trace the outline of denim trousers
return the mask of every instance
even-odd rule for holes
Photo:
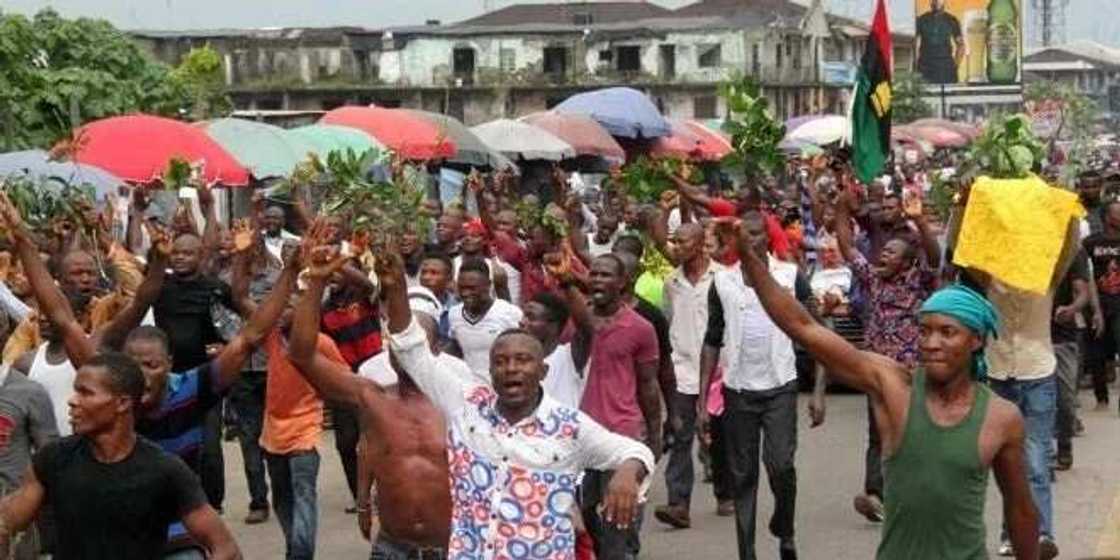
[[[239,442],[243,458],[244,471],[250,496],[249,510],[267,510],[269,506],[268,493],[268,486],[263,456],[259,443],[263,421],[267,373],[255,372],[244,372],[232,388],[228,403],[235,409],[238,422]]]
[[[1052,492],[1050,478],[1050,464],[1057,406],[1057,384],[1055,374],[1041,379],[1021,380],[1011,378],[1004,380],[990,379],[989,383],[994,393],[1018,406],[1024,420],[1026,436],[1025,448],[1029,482],[1033,500],[1040,517],[1040,534],[1053,539],[1053,521]]]
[[[729,470],[732,481],[739,560],[754,560],[758,487],[761,461],[766,468],[776,507],[769,523],[769,532],[780,539],[792,539],[794,535],[796,488],[795,456],[797,440],[797,382],[793,381],[779,388],[763,391],[736,391],[724,386],[725,410],[723,414],[723,424]]]
[[[692,454],[694,445],[698,395],[689,395],[677,392],[672,395],[673,412],[681,426],[679,430],[674,430],[665,473],[668,501],[669,505],[680,506],[689,509],[695,476]]]
[[[317,477],[321,458],[315,449],[281,455],[265,452],[265,459],[273,486],[273,508],[286,540],[286,560],[311,560],[315,554],[318,514],[317,491]]]
[[[1077,396],[1078,390],[1079,350],[1077,342],[1054,343],[1054,352],[1057,360],[1056,379],[1057,384],[1056,435],[1059,451],[1072,452],[1072,439],[1076,420]]]

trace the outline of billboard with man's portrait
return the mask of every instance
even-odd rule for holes
[[[915,69],[929,84],[970,85],[1004,85],[1020,83],[1022,44],[1022,0],[915,0]]]

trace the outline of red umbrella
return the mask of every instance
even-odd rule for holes
[[[961,147],[966,145],[970,142],[969,138],[962,134],[946,128],[931,126],[917,126],[911,125],[907,127],[907,132],[921,140],[925,140],[936,147]]]
[[[407,159],[424,160],[454,157],[457,148],[448,135],[426,119],[402,110],[377,107],[345,106],[329,111],[320,119],[319,123],[347,126],[361,130]]]
[[[204,178],[211,183],[219,183],[229,186],[243,186],[249,183],[249,172],[200,128],[177,120],[141,114],[135,114],[93,121],[80,128],[76,134],[77,149],[72,156],[73,161],[100,167],[125,180],[140,183],[147,183],[160,179],[171,159],[176,158],[193,163],[202,162]]]
[[[706,161],[718,161],[731,151],[731,147],[727,140],[698,123],[676,119],[670,119],[671,131],[669,136],[657,138],[650,149],[650,154],[655,157],[672,157]]]
[[[625,161],[625,151],[598,122],[588,116],[568,113],[561,114],[550,111],[531,114],[521,118],[520,120],[538,128],[544,129],[573,147],[578,155],[598,156],[619,162]]]
[[[912,126],[944,128],[960,134],[971,140],[976,139],[981,133],[980,129],[970,124],[935,118],[923,118],[908,124]]]

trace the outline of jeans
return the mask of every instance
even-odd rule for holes
[[[613,471],[587,470],[581,486],[581,512],[586,527],[594,542],[596,560],[635,560],[640,552],[640,541],[639,536],[643,509],[639,507],[637,518],[633,520],[628,529],[621,529],[602,520],[597,509],[606,496],[607,490]]]
[[[318,509],[317,498],[317,477],[321,458],[315,449],[282,455],[276,455],[266,452],[265,457],[269,475],[273,484],[273,507],[286,541],[286,560],[309,560],[315,557]]]
[[[1055,421],[1057,397],[1056,376],[1052,375],[1042,379],[1032,380],[1018,380],[1012,379],[1002,380],[990,379],[990,386],[996,394],[1010,401],[1018,407],[1024,419],[1026,435],[1025,447],[1029,482],[1034,502],[1040,517],[1040,534],[1053,539],[1053,522],[1052,493],[1050,479],[1050,462]]]
[[[421,548],[411,544],[398,542],[387,538],[382,534],[378,534],[373,544],[370,560],[443,560],[447,558],[447,551],[442,548]]]
[[[222,415],[222,406],[214,406],[206,414],[203,427],[203,446],[201,457],[200,478],[203,489],[211,506],[221,512],[225,494],[224,461],[221,433]]]
[[[689,395],[675,392],[672,397],[672,404],[675,420],[681,424],[681,429],[675,430],[665,472],[665,476],[669,505],[678,505],[688,509],[690,505],[691,495],[695,477],[692,453],[695,435],[697,395]]]
[[[259,442],[262,429],[267,376],[265,372],[243,372],[239,380],[235,383],[230,394],[229,403],[235,409],[238,423],[239,441],[250,498],[249,510],[267,510],[269,506],[265,465]]]
[[[1057,343],[1053,345],[1055,355],[1057,359],[1056,374],[1057,388],[1056,433],[1059,453],[1072,453],[1072,439],[1076,417],[1076,407],[1078,388],[1078,380],[1079,350],[1076,341],[1066,343]]]
[[[335,439],[335,447],[340,457],[347,483],[352,499],[356,499],[357,481],[357,448],[360,432],[357,414],[350,408],[343,406],[331,404],[330,411]]]
[[[769,524],[770,533],[782,540],[792,539],[794,535],[796,484],[795,456],[797,433],[797,382],[793,381],[776,389],[764,391],[737,391],[724,387],[725,408],[723,420],[727,445],[727,456],[734,492],[737,542],[740,560],[752,560],[756,558],[754,547],[759,473],[760,438],[762,457],[775,501],[775,508]]]
[[[865,455],[865,467],[864,494],[871,495],[882,499],[884,482],[882,467],[882,450],[880,436],[870,397],[867,397],[867,406],[868,444]]]

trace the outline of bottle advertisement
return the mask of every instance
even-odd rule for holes
[[[935,85],[1013,85],[1021,82],[1022,32],[1022,0],[915,0],[915,69],[927,83]]]

